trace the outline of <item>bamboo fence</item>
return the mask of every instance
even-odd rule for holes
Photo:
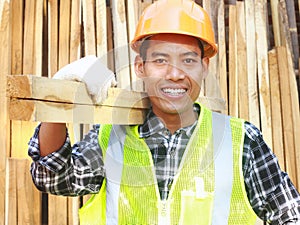
[[[6,75],[28,74],[50,77],[61,67],[85,55],[93,54],[98,56],[116,73],[119,87],[134,90],[142,90],[143,86],[134,75],[131,65],[135,54],[128,48],[128,42],[132,39],[137,20],[142,11],[153,0],[0,0],[0,7],[0,130],[0,225],[30,224],[69,225],[79,224],[77,210],[89,197],[60,197],[40,193],[33,186],[29,172],[30,161],[27,155],[27,143],[37,123],[9,120],[7,110],[9,104],[6,95]],[[251,122],[261,129],[265,139],[277,156],[282,169],[288,172],[294,184],[300,189],[300,155],[299,78],[299,9],[300,1],[284,0],[265,0],[241,1],[204,0],[196,2],[202,5],[211,15],[220,52],[210,61],[210,73],[203,85],[201,95],[210,97],[223,98],[226,102],[224,113],[243,118]],[[72,140],[77,140],[89,129],[90,125],[68,124],[73,131]]]

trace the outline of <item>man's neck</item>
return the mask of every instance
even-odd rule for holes
[[[156,110],[153,111],[158,118],[163,122],[168,130],[173,134],[179,129],[185,127],[192,125],[198,118],[198,114],[192,108],[190,111],[183,113],[185,114],[181,114],[173,113],[175,114],[165,113],[158,113],[154,111]]]

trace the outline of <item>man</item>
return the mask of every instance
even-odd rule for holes
[[[152,106],[144,123],[139,126],[103,125],[95,125],[83,140],[71,147],[65,124],[40,123],[29,143],[29,154],[34,160],[31,171],[34,182],[38,189],[55,194],[73,196],[96,193],[80,210],[81,224],[243,224],[254,224],[257,216],[272,224],[300,224],[300,197],[287,174],[281,171],[276,158],[265,143],[259,130],[253,125],[240,119],[213,113],[205,107],[195,102],[199,94],[202,81],[208,73],[209,58],[215,55],[217,51],[211,24],[206,12],[198,5],[192,1],[172,0],[161,0],[156,2],[146,9],[139,22],[132,47],[139,54],[135,60],[135,70],[138,77],[142,78]],[[79,60],[70,67],[81,65]]]

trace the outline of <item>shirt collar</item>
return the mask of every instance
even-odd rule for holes
[[[153,134],[162,132],[166,130],[168,130],[167,129],[164,124],[154,113],[151,108],[146,117],[145,123],[139,126],[139,130],[140,138],[145,138],[153,135]],[[188,137],[190,137],[191,136],[198,121],[197,119],[192,125],[182,128],[181,128],[175,132],[185,132]],[[194,111],[197,112],[198,115],[200,115],[200,105],[197,103],[195,103],[194,106]]]

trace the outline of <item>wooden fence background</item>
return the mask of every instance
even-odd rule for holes
[[[128,48],[128,42],[132,39],[137,19],[141,12],[153,0],[0,0],[0,9],[0,144],[0,224],[30,224],[69,225],[78,224],[78,209],[88,197],[80,198],[58,197],[40,193],[33,187],[29,171],[30,160],[27,155],[27,143],[37,123],[9,120],[7,110],[9,103],[5,92],[7,74],[30,74],[50,77],[61,67],[85,55],[94,54],[102,58],[109,68],[115,71],[120,87],[141,90],[143,86],[135,77],[130,66],[134,55]],[[297,81],[299,85],[299,0],[248,0],[244,1],[226,0],[201,0],[196,2],[202,5],[211,15],[219,48],[219,54],[211,60],[210,73],[203,86],[201,95],[225,99],[226,103],[225,113],[246,119],[258,126],[262,131],[267,142],[277,155],[282,168],[288,172],[295,185],[300,189],[300,139],[299,96],[297,86]],[[78,138],[89,129],[89,125],[70,124]],[[78,139],[73,135],[72,140]]]

